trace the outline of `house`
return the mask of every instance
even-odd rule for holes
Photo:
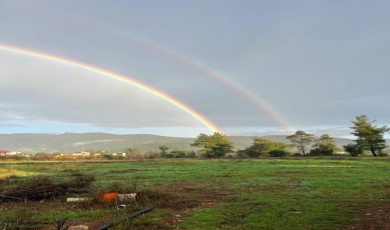
[[[9,155],[7,154],[11,151],[5,150],[0,150],[0,156]]]
[[[92,154],[89,152],[78,152],[76,153],[63,153],[59,154],[59,156],[69,158],[85,158],[90,156]]]
[[[11,151],[13,152],[8,152],[7,155],[14,155],[12,156],[19,155],[23,155],[22,152],[16,151]]]
[[[78,157],[88,157],[92,154],[89,152],[79,152],[77,153],[72,153],[71,156]]]

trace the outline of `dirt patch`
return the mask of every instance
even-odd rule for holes
[[[357,217],[356,217],[352,220],[352,224],[348,227],[342,229],[353,230],[386,230],[390,229],[390,203],[382,203],[376,205],[367,207],[362,209],[361,211],[361,215]]]
[[[251,186],[246,186],[242,187],[242,190],[247,191],[251,191],[249,192],[255,191],[259,191],[259,192],[263,191],[268,192],[276,192],[288,189],[288,187],[287,186],[277,185],[249,185]]]
[[[146,204],[150,204],[154,201],[155,212],[159,212],[161,211],[169,213],[160,219],[152,223],[149,221],[143,221],[142,218],[135,222],[132,229],[178,229],[182,221],[193,212],[194,209],[212,207],[221,203],[230,198],[236,192],[228,190],[211,189],[206,186],[208,185],[192,182],[181,182],[179,183],[172,183],[168,185],[163,185],[155,190],[141,191],[137,197],[137,201]]]
[[[188,210],[199,207],[209,207],[217,204],[222,202],[228,197],[235,194],[235,191],[227,190],[215,189],[211,189],[206,186],[200,184],[194,183],[190,183],[187,182],[183,183],[174,183],[169,185],[162,188],[161,189],[165,194],[169,194],[172,198],[170,202],[172,202],[171,207],[173,207],[173,210]]]
[[[133,173],[141,170],[135,169],[126,169],[124,170],[112,170],[111,173],[121,174],[126,173]]]
[[[300,184],[300,180],[295,178],[292,178],[288,180],[287,183],[287,184],[292,185],[299,185]]]

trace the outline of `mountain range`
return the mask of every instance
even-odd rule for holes
[[[194,148],[189,145],[196,139],[194,138],[172,137],[161,136],[146,134],[126,134],[126,135],[102,133],[65,133],[61,134],[0,134],[0,149],[12,151],[19,151],[28,153],[45,152],[75,152],[92,150],[109,151],[123,151],[130,148],[134,149],[138,149],[143,152],[148,151],[158,151],[158,146],[165,145],[171,149],[182,150],[190,150]],[[244,149],[252,144],[254,136],[229,136],[229,139],[234,142],[235,146],[240,149]],[[290,143],[286,135],[274,135],[261,137],[274,141]],[[349,143],[353,143],[351,139],[341,138],[334,138],[337,146],[341,147]]]

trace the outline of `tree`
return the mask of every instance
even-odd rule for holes
[[[314,146],[315,148],[310,151],[310,155],[332,155],[334,152],[339,150],[339,149],[336,145],[333,138],[332,138],[327,134],[323,134],[320,138],[316,140]]]
[[[355,130],[351,134],[355,135],[357,138],[355,141],[358,147],[364,150],[369,150],[375,157],[379,154],[381,154],[383,149],[386,148],[386,142],[384,138],[384,133],[389,132],[390,130],[387,126],[378,127],[372,123],[376,121],[369,121],[366,115],[360,115],[362,116],[357,116],[355,121],[352,120],[353,126],[349,128]]]
[[[198,151],[207,157],[207,158],[216,157],[220,157],[225,156],[225,154],[233,152],[234,145],[233,144],[225,135],[217,132],[216,132],[212,135],[200,134],[191,145],[192,146],[197,147],[201,147],[202,149]]]
[[[288,153],[287,149],[291,146],[282,142],[276,142],[263,138],[254,138],[253,140],[253,144],[249,147],[244,150],[245,153],[250,157],[259,157],[260,155],[267,156],[286,156]]]
[[[297,130],[296,133],[287,137],[298,149],[305,157],[306,154],[307,146],[311,144],[314,140],[314,135],[312,134],[307,133],[301,130]]]
[[[169,149],[170,148],[165,145],[160,145],[162,146],[159,146],[160,153],[160,157],[164,158],[166,156],[167,152]]]
[[[49,153],[43,152],[39,152],[35,154],[33,158],[37,160],[50,160],[51,158],[51,154]]]
[[[343,147],[346,152],[350,153],[351,156],[357,156],[363,154],[364,150],[359,146],[356,144],[348,144],[344,146]]]
[[[140,150],[136,148],[128,148],[125,150],[127,157],[127,158],[131,159],[132,158],[141,158],[142,155]]]

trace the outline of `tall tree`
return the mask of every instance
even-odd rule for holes
[[[287,137],[298,149],[305,157],[307,150],[307,146],[311,144],[314,140],[315,139],[313,134],[310,134],[305,132],[301,130],[297,130],[296,133]]]
[[[334,152],[339,150],[339,149],[336,145],[334,139],[332,138],[327,134],[323,134],[321,137],[316,140],[315,139],[314,149],[309,153],[312,155],[332,155]]]
[[[390,130],[387,126],[378,127],[374,124],[375,120],[373,121],[369,121],[366,115],[362,115],[356,117],[355,121],[352,121],[353,126],[349,128],[353,129],[353,131],[351,134],[355,135],[357,138],[355,141],[357,145],[360,149],[369,150],[375,156],[381,153],[384,148],[386,148],[386,142],[384,138],[384,133],[389,132]]]
[[[233,144],[225,135],[217,132],[216,132],[212,135],[200,134],[190,146],[199,147],[202,149],[198,151],[200,152],[208,158],[215,157],[220,157],[224,156],[228,153],[234,152],[233,151],[234,146]]]

